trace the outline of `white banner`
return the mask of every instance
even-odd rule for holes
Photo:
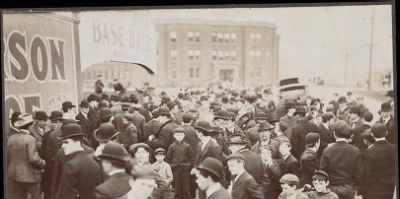
[[[143,11],[135,10],[133,11],[86,11],[80,13],[80,21],[79,30],[80,34],[81,66],[82,71],[94,64],[108,61],[125,62],[140,64],[144,65],[154,72],[156,71],[156,47],[157,49],[155,27],[152,21],[149,11]]]

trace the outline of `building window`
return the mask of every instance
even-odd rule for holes
[[[200,56],[201,54],[200,50],[195,50],[194,53],[194,59],[196,60],[200,60]]]
[[[177,36],[176,32],[170,32],[169,37],[170,35],[170,41],[172,42],[176,42]]]
[[[234,51],[231,51],[230,55],[231,53],[231,60],[236,60],[237,53],[236,52],[236,51],[232,50]]]
[[[236,33],[231,33],[231,36],[232,42],[235,42],[237,36]]]
[[[255,39],[255,34],[253,33],[250,34],[250,39]]]
[[[212,56],[212,60],[217,60],[217,54],[218,56],[217,51],[213,50],[212,50],[211,54]]]
[[[194,70],[195,69],[191,68],[189,70],[189,77],[192,78],[194,77]]]
[[[211,38],[212,42],[215,42],[213,43],[217,42],[217,33],[213,32],[212,34],[211,32]]]
[[[188,39],[188,41],[193,42],[194,40],[194,33],[193,32],[189,32],[187,33]]]
[[[200,32],[195,32],[194,37],[195,35],[195,40],[196,42],[200,42]]]
[[[227,42],[230,42],[230,33],[226,33],[224,34],[225,42],[229,43]]]
[[[219,60],[223,60],[223,51],[218,51],[218,58]]]
[[[196,77],[199,78],[200,76],[200,68],[196,68]]]
[[[188,56],[189,60],[193,60],[194,58],[194,52],[191,50],[188,51]]]
[[[222,37],[224,37],[223,33],[218,33],[218,42],[221,42],[222,43],[224,38]]]
[[[225,57],[224,55],[225,59],[225,60],[229,60],[230,58],[230,51],[225,51],[224,53]]]

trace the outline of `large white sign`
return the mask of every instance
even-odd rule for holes
[[[149,11],[143,11],[136,10],[132,11],[87,11],[80,13],[80,23],[79,27],[80,35],[81,65],[82,71],[94,64],[104,62],[111,61],[135,63],[144,65],[154,72],[156,71],[156,36],[155,27],[152,21]]]

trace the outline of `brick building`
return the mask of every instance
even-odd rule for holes
[[[279,37],[273,24],[249,22],[221,22],[194,20],[176,20],[172,21],[161,21],[157,22],[156,27],[158,38],[157,55],[158,54],[156,79],[157,85],[161,87],[181,86],[204,86],[213,81],[227,81],[235,84],[248,86],[252,85],[269,84],[277,83],[278,79],[278,65]]]

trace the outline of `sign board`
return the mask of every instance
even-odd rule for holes
[[[111,61],[135,63],[144,65],[154,72],[156,71],[156,63],[157,59],[156,50],[156,36],[155,27],[152,21],[149,11],[133,10],[135,11],[87,11],[80,13],[80,24],[79,28],[81,48],[81,61],[82,71],[94,64]]]
[[[9,122],[8,119],[14,111],[32,113],[37,110],[43,110],[49,113],[54,110],[60,110],[63,101],[68,100],[75,104],[79,103],[78,102],[76,54],[76,50],[74,34],[74,19],[50,13],[28,13],[24,14],[3,14],[3,36],[2,40],[4,64],[3,82],[5,86],[5,110],[4,114],[6,129],[8,129]]]

